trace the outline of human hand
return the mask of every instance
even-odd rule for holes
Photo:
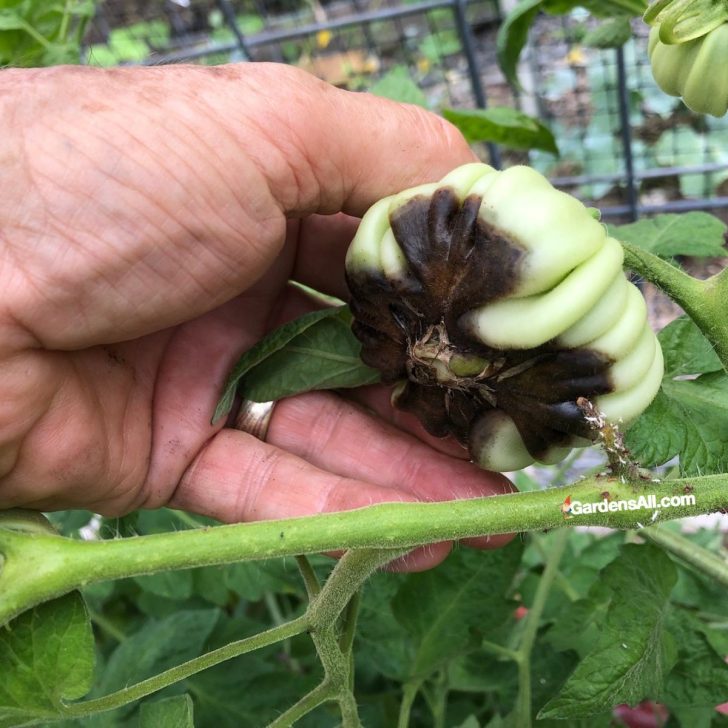
[[[459,445],[430,438],[410,417],[392,412],[383,388],[366,388],[346,401],[331,393],[313,393],[281,401],[275,408],[266,441],[209,422],[226,373],[236,358],[275,326],[314,305],[287,283],[291,278],[338,297],[346,297],[343,259],[358,217],[377,199],[415,184],[439,179],[447,170],[474,158],[460,135],[443,120],[420,109],[333,88],[297,70],[273,63],[238,66],[103,70],[67,68],[0,73],[0,157],[8,186],[0,199],[3,296],[0,319],[0,508],[20,506],[47,510],[80,507],[110,515],[167,505],[235,522],[354,508],[381,501],[438,500],[489,495],[511,489],[505,477],[472,467]],[[429,567],[445,557],[450,545],[440,544],[411,555],[407,568]]]

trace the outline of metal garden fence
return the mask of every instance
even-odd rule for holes
[[[87,39],[87,63],[104,65],[191,62],[209,64],[237,61],[273,61],[295,64],[341,87],[379,91],[399,73],[408,76],[422,90],[422,101],[435,110],[445,107],[483,108],[489,105],[516,105],[546,122],[552,128],[561,152],[559,157],[541,152],[517,153],[488,144],[481,149],[483,158],[496,166],[527,161],[548,175],[555,184],[600,207],[606,218],[634,219],[643,214],[695,209],[712,209],[728,218],[728,120],[703,117],[687,110],[678,99],[665,96],[652,81],[646,54],[647,30],[635,20],[635,36],[623,49],[603,51],[584,47],[579,42],[591,20],[575,12],[566,18],[542,17],[536,22],[519,69],[524,88],[515,95],[496,66],[495,39],[503,15],[497,0],[334,0],[323,4],[318,0],[155,0],[106,0],[100,7]]]

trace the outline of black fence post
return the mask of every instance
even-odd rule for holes
[[[234,10],[229,0],[217,0],[217,4],[221,11],[226,22],[231,29],[235,37],[237,44],[242,56],[246,60],[250,60],[250,55],[247,48],[244,36],[240,30]]]
[[[620,46],[616,51],[616,57],[618,88],[618,103],[620,122],[620,132],[625,164],[627,203],[631,220],[637,220],[639,213],[637,187],[634,170],[634,161],[632,149],[632,138],[630,124],[629,90],[625,66],[624,49]]]
[[[462,47],[467,63],[468,71],[476,107],[483,109],[487,108],[487,98],[478,69],[472,32],[466,17],[466,8],[467,0],[453,0],[453,11]],[[499,147],[492,142],[487,145],[492,166],[498,169],[502,166],[502,161]]]

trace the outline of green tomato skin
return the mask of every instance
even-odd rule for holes
[[[681,97],[688,108],[698,113],[709,114],[716,117],[723,117],[728,110],[728,23],[724,23],[700,38],[676,45],[667,45],[659,39],[659,26],[654,26],[650,33],[648,51],[654,78],[659,87],[667,94]]]

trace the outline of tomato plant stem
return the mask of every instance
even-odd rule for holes
[[[561,530],[555,534],[545,564],[545,568],[540,578],[533,601],[524,619],[525,623],[518,648],[516,652],[519,677],[519,688],[515,711],[515,724],[524,728],[529,728],[532,724],[531,659],[531,655],[544,608],[550,592],[558,573],[559,565],[564,552],[569,535],[568,530]]]
[[[660,482],[642,481],[636,485],[614,478],[594,476],[563,487],[475,499],[421,503],[387,503],[356,510],[298,518],[212,527],[102,541],[79,541],[43,533],[28,533],[0,528],[0,625],[31,606],[94,582],[185,568],[349,548],[359,550],[350,560],[362,559],[361,567],[373,569],[413,547],[443,540],[584,525],[638,530],[655,522],[709,513],[728,506],[728,473]],[[662,497],[682,495],[688,492],[695,495],[695,504],[684,504],[662,509],[644,505],[632,510],[608,510],[566,517],[561,510],[566,497],[586,503],[626,500],[653,494],[658,502]],[[315,601],[314,610],[335,619],[358,587],[350,588],[344,581],[334,581],[339,591],[334,602]],[[343,567],[343,558],[333,571]]]
[[[64,717],[77,718],[114,709],[133,702],[208,668],[243,654],[304,632],[308,626],[308,618],[304,615],[285,624],[236,642],[230,643],[221,648],[214,650],[131,686],[97,699],[89,700],[67,705],[63,712]]]
[[[728,317],[725,310],[728,297],[728,278],[723,271],[707,281],[702,281],[692,277],[666,261],[647,251],[622,241],[625,252],[625,266],[654,284],[680,305],[693,320],[713,346],[724,367],[728,372]]]
[[[412,706],[423,682],[420,678],[404,683],[402,699],[400,705],[400,711],[398,721],[398,728],[407,728],[410,724],[410,717]]]
[[[650,527],[642,530],[639,535],[654,543],[713,579],[728,589],[728,561],[673,531],[663,527]]]

